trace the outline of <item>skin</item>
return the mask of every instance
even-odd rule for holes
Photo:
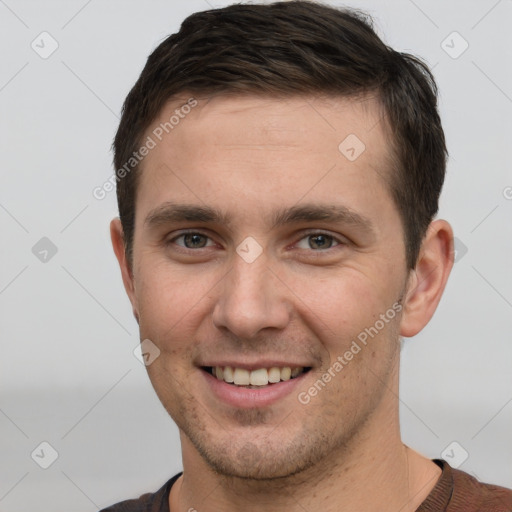
[[[453,232],[445,220],[433,220],[424,238],[416,268],[407,270],[402,223],[386,183],[390,145],[378,102],[369,96],[361,99],[297,97],[281,98],[217,96],[200,102],[144,159],[138,188],[132,264],[126,260],[121,225],[117,218],[111,222],[112,243],[121,268],[124,284],[140,326],[141,339],[151,339],[161,353],[147,369],[156,393],[180,429],[184,474],[172,488],[170,504],[171,511],[288,511],[319,510],[414,511],[433,488],[441,473],[435,464],[401,443],[398,412],[400,336],[413,337],[429,322],[439,302],[453,264]],[[235,408],[214,396],[199,366],[216,357],[246,361],[266,357],[299,362],[312,368],[293,392],[267,407]],[[342,205],[371,221],[372,233],[345,222],[305,221],[273,227],[269,219],[277,209],[301,205]],[[298,391],[307,391],[350,347],[354,339],[399,301],[403,308],[306,406],[297,400]],[[146,218],[168,202],[214,207],[223,211],[230,222],[164,221],[152,225]],[[355,134],[367,147],[355,161],[349,161],[337,147],[350,134]],[[264,251],[249,264],[235,250],[250,235]],[[149,131],[168,118],[189,96],[168,103]],[[199,237],[200,248],[179,235],[187,228],[207,237]]]

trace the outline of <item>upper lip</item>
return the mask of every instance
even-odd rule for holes
[[[224,367],[228,366],[234,368],[238,368],[245,369],[249,371],[265,368],[279,367],[280,368],[286,367],[295,368],[299,367],[302,368],[309,368],[313,365],[306,363],[298,363],[286,361],[268,360],[270,359],[255,361],[257,362],[245,362],[223,359],[221,360],[211,361],[199,364],[200,367]]]

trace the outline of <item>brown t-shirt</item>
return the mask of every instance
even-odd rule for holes
[[[512,490],[498,486],[482,483],[463,471],[453,469],[445,460],[436,459],[432,460],[442,469],[442,473],[435,487],[415,512],[512,512]],[[169,495],[171,487],[181,474],[181,473],[168,480],[156,493],[146,493],[139,498],[125,501],[104,509],[99,512],[169,512]]]

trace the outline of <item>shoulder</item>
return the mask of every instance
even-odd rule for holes
[[[140,496],[139,498],[126,500],[110,506],[101,510],[100,512],[169,512],[169,496],[171,487],[181,474],[181,472],[170,479],[157,491],[153,493],[146,493]]]
[[[152,512],[152,506],[156,493],[147,493],[140,496],[139,498],[126,500],[110,506],[101,510],[100,512]]]
[[[496,485],[481,482],[467,473],[456,469],[451,468],[453,479],[453,491],[448,512],[456,512],[460,511],[469,512],[512,512],[512,490]]]
[[[417,512],[512,512],[512,490],[495,485],[482,482],[473,476],[463,471],[451,467],[444,459],[433,459],[434,463],[438,465],[442,470],[441,476],[428,496],[416,511]]]

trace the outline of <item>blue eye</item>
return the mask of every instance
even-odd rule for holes
[[[176,243],[176,240],[183,239],[183,244],[177,243],[178,246],[184,247],[188,249],[194,249],[207,247],[207,241],[209,238],[205,235],[200,233],[194,232],[188,232],[190,233],[185,233],[178,236],[169,241],[169,243]],[[212,242],[209,246],[213,245]]]
[[[334,246],[340,245],[341,242],[339,241],[331,235],[324,233],[318,232],[309,234],[301,239],[301,243],[303,240],[307,240],[307,247],[300,247],[298,248],[305,249],[326,250],[331,248]],[[300,242],[296,245],[299,246]]]
[[[307,234],[300,239],[294,246],[300,249],[315,252],[323,252],[340,245],[346,245],[346,243],[330,234],[322,232],[315,231]],[[179,235],[173,238],[168,240],[167,245],[174,245],[189,250],[200,249],[215,246],[215,244],[210,237],[200,232],[191,231]]]

